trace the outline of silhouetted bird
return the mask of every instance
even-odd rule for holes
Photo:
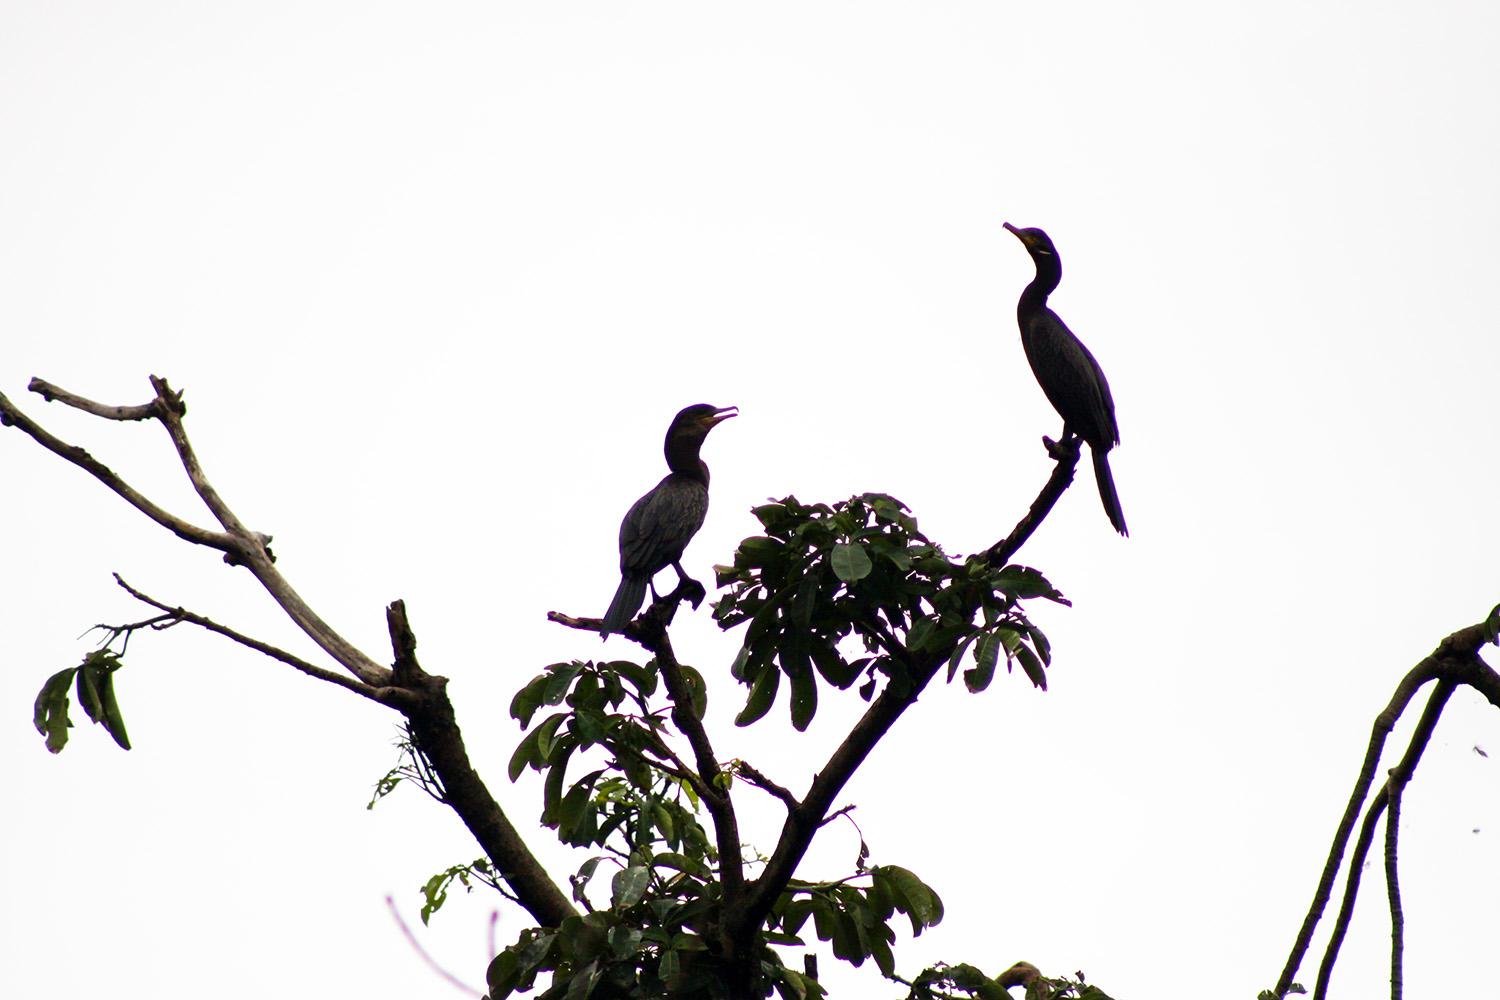
[[[1129,535],[1108,462],[1108,451],[1120,441],[1112,397],[1105,375],[1092,354],[1047,305],[1048,296],[1059,285],[1061,274],[1060,260],[1052,241],[1043,230],[1036,228],[1019,229],[1007,222],[1003,226],[1021,240],[1034,262],[1037,274],[1020,296],[1017,312],[1024,352],[1044,393],[1065,422],[1065,434],[1070,430],[1089,444],[1101,501],[1112,524],[1121,535]]]
[[[621,525],[619,538],[621,581],[601,626],[601,636],[621,631],[639,611],[648,585],[656,595],[652,580],[657,572],[671,565],[682,582],[689,580],[679,563],[686,545],[703,524],[708,506],[709,470],[698,454],[709,431],[721,421],[737,415],[737,407],[717,408],[708,404],[696,404],[679,411],[667,431],[664,450],[670,472],[659,484],[631,507]]]

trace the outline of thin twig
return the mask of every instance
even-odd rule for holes
[[[183,540],[227,553],[234,551],[236,543],[227,534],[206,530],[167,512],[146,498],[105,465],[94,458],[84,449],[67,443],[51,435],[14,406],[4,395],[0,392],[0,425],[15,426],[43,447],[93,476],[142,513]]]
[[[189,623],[225,637],[287,665],[309,676],[344,688],[383,705],[395,706],[410,698],[405,692],[393,687],[373,687],[339,674],[314,665],[287,651],[248,636],[181,607],[174,607],[150,597],[130,585],[117,572],[114,577],[117,584],[135,599],[164,612],[174,620]]]
[[[392,897],[388,895],[386,901],[392,916],[408,942],[429,968],[456,988],[474,997],[483,997],[483,993],[467,984],[456,976],[440,966],[420,943],[402,917]]]
[[[797,799],[788,789],[772,780],[746,761],[739,760],[733,769],[744,778],[748,783],[765,791],[785,803],[788,809],[794,810],[800,807],[800,803]]]

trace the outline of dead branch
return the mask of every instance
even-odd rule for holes
[[[154,403],[150,403],[132,406],[117,406],[97,403],[66,391],[38,378],[32,378],[28,385],[28,390],[41,395],[44,400],[49,402],[56,401],[102,418],[121,421],[136,421],[153,418],[155,414]]]
[[[200,528],[162,510],[81,448],[63,442],[44,430],[0,394],[0,423],[16,426],[48,450],[90,473],[143,513],[184,540],[221,551],[229,564],[246,566],[288,616],[324,651],[367,687],[378,688],[390,686],[390,673],[346,640],[310,608],[275,567],[268,545],[269,536],[249,531],[213,488],[195,455],[182,422],[186,409],[180,392],[173,391],[164,378],[150,376],[155,398],[141,407],[118,407],[97,403],[34,378],[30,387],[44,397],[111,420],[117,411],[134,420],[143,409],[164,425],[194,489],[224,529],[219,533]]]
[[[129,584],[116,572],[113,576],[117,584],[135,599],[165,613],[146,622],[117,628],[133,630],[147,624],[154,628],[165,627],[163,620],[173,624],[185,622],[222,636],[291,667],[309,676],[344,688],[383,705],[397,706],[408,700],[401,689],[394,687],[376,688],[314,665],[287,651],[253,638],[178,606],[171,606],[146,595]]]
[[[446,691],[447,678],[426,674],[417,663],[415,639],[400,600],[387,608],[387,622],[393,644],[394,668],[384,667],[349,643],[306,604],[275,567],[268,536],[250,531],[211,485],[181,422],[186,410],[181,393],[173,391],[164,378],[151,377],[155,398],[139,407],[107,406],[34,379],[30,388],[43,397],[109,420],[158,420],[164,426],[194,490],[223,528],[221,533],[200,528],[162,510],[82,449],[52,436],[0,394],[0,425],[15,426],[48,450],[92,475],[152,520],[184,540],[223,552],[226,563],[245,566],[294,623],[355,679],[319,667],[283,650],[193,613],[155,600],[115,577],[120,586],[138,600],[164,613],[147,624],[156,629],[185,621],[230,639],[302,672],[403,712],[417,753],[425,755],[445,792],[445,802],[458,814],[527,911],[542,925],[555,926],[577,912],[532,854],[470,764]]]
[[[1488,620],[1450,634],[1400,681],[1389,703],[1376,718],[1361,769],[1336,832],[1313,899],[1274,991],[1276,998],[1286,997],[1331,895],[1355,823],[1372,787],[1377,766],[1391,731],[1417,691],[1431,681],[1440,681],[1439,689],[1434,692],[1398,769],[1408,780],[1430,735],[1427,719],[1433,727],[1451,692],[1442,693],[1446,686],[1470,686],[1500,709],[1500,677],[1476,653],[1493,635],[1494,622]],[[1357,893],[1358,871],[1368,850],[1375,820],[1387,806],[1387,783],[1371,804],[1356,849],[1359,858],[1351,860],[1351,873],[1346,883],[1345,908],[1352,910],[1353,894]],[[1341,910],[1319,977],[1321,985],[1330,972],[1348,920]]]

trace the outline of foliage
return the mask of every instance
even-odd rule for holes
[[[510,704],[511,715],[527,730],[508,762],[512,781],[528,768],[544,774],[542,820],[566,844],[593,852],[568,881],[584,912],[556,927],[530,929],[492,961],[486,978],[493,1000],[535,988],[540,974],[552,975],[539,997],[737,997],[715,937],[726,916],[720,852],[703,819],[703,780],[673,747],[679,734],[658,656],[642,664],[624,660],[553,663],[522,687]],[[805,730],[817,711],[819,678],[835,691],[847,691],[863,676],[860,695],[869,701],[881,682],[889,690],[913,692],[943,665],[951,682],[968,656],[965,685],[976,693],[990,685],[1001,654],[1042,688],[1051,652],[1045,636],[1024,614],[1021,601],[1037,597],[1068,603],[1040,573],[1022,566],[991,567],[981,556],[954,561],[922,534],[904,504],[883,494],[865,494],[837,504],[804,505],[791,497],[754,510],[766,531],[740,544],[732,566],[718,568],[720,586],[729,588],[713,612],[722,629],[746,628],[732,674],[751,689],[737,723],[750,725],[766,717],[784,675],[788,682],[793,727]],[[804,1000],[825,994],[814,976],[791,968],[782,950],[826,941],[836,957],[857,966],[870,960],[885,977],[900,982],[893,950],[898,916],[917,934],[941,921],[944,908],[936,892],[906,867],[868,864],[864,842],[848,875],[831,882],[788,881],[756,936],[752,969],[783,1000]],[[708,687],[698,670],[673,662],[688,694],[690,718],[701,719]],[[736,769],[718,773],[712,793],[729,791]],[[609,871],[607,902],[597,887],[600,870]]]
[[[67,668],[52,675],[42,686],[34,705],[34,726],[45,739],[47,750],[58,754],[68,742],[68,730],[73,725],[68,715],[70,684],[74,684],[79,703],[90,720],[103,726],[119,746],[126,750],[131,748],[114,688],[114,674],[122,665],[121,656],[106,648],[88,653],[79,666]]]
[[[923,535],[905,505],[885,494],[867,493],[833,505],[805,505],[791,497],[753,509],[766,532],[741,542],[732,565],[717,567],[718,583],[729,591],[715,606],[714,616],[723,629],[746,625],[743,644],[731,673],[751,690],[736,723],[750,725],[770,711],[784,676],[790,690],[789,707],[794,728],[805,730],[818,705],[818,677],[839,691],[865,676],[858,693],[868,702],[880,678],[899,691],[916,683],[916,666],[941,655],[951,683],[968,654],[971,664],[962,677],[973,693],[989,687],[1002,652],[1008,667],[1018,661],[1033,684],[1044,689],[1051,645],[1022,611],[1020,600],[1037,597],[1069,603],[1038,571],[1022,566],[993,567],[982,555],[954,561]],[[858,639],[853,653],[844,639]]]

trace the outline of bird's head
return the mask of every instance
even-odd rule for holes
[[[1018,228],[1006,221],[1004,228],[1018,238],[1033,256],[1056,256],[1056,250],[1049,236],[1041,228]]]
[[[712,428],[721,422],[737,415],[737,407],[716,407],[712,405],[699,403],[685,408],[676,415],[669,428],[666,439],[669,451],[673,441],[694,442],[701,442]]]
[[[733,406],[720,408],[709,404],[700,403],[685,408],[678,413],[673,422],[673,428],[692,429],[705,434],[719,423],[737,415],[737,407]]]

